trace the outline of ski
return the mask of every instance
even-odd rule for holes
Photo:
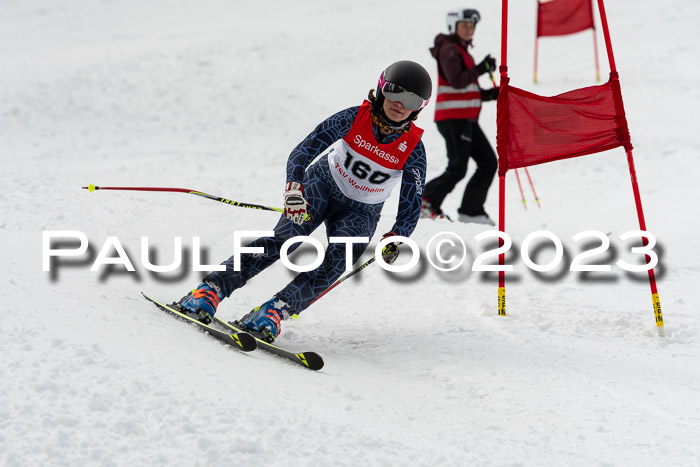
[[[171,306],[162,303],[152,298],[141,292],[146,299],[153,303],[161,310],[173,316],[194,324],[204,331],[208,332],[211,336],[239,350],[246,352],[260,348],[296,363],[304,367],[316,371],[324,367],[324,362],[321,356],[314,352],[307,352],[295,353],[272,344],[264,340],[256,333],[247,331],[231,323],[222,320],[215,316],[213,321],[232,332],[228,333],[215,328],[190,317],[180,312]]]
[[[218,324],[238,333],[247,332],[254,337],[258,347],[272,353],[289,360],[311,370],[317,371],[323,368],[324,362],[321,356],[314,352],[307,352],[295,353],[272,344],[262,339],[260,335],[254,332],[249,331],[245,331],[234,323],[223,321],[214,315],[214,321]]]
[[[238,350],[245,352],[249,352],[255,350],[258,346],[258,340],[250,334],[241,330],[235,330],[231,333],[224,332],[201,322],[186,315],[180,312],[171,306],[162,303],[152,298],[141,292],[145,298],[156,305],[161,310],[175,317],[194,324],[213,337]],[[229,326],[226,326],[226,329],[233,329]]]

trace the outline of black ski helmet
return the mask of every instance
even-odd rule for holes
[[[457,10],[449,11],[446,18],[447,28],[449,34],[456,34],[456,26],[458,22],[473,22],[475,26],[480,20],[480,16],[479,12],[475,9],[466,9],[458,11]]]
[[[402,60],[394,63],[385,69],[380,76],[376,91],[375,110],[381,110],[384,102],[384,95],[382,91],[382,83],[389,83],[400,86],[404,90],[415,94],[424,100],[423,106],[420,109],[413,111],[409,119],[413,120],[427,103],[432,94],[432,81],[429,73],[419,64],[415,62],[406,60]]]

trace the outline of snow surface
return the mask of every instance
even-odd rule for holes
[[[623,149],[530,168],[543,208],[538,211],[527,186],[528,210],[523,210],[513,172],[508,173],[507,230],[514,240],[514,272],[507,275],[508,317],[497,316],[495,276],[469,270],[475,256],[489,247],[473,239],[484,227],[422,220],[412,237],[425,253],[428,240],[438,232],[454,232],[467,242],[467,263],[454,272],[437,272],[424,260],[410,273],[390,274],[373,264],[284,326],[279,343],[292,349],[317,351],[325,357],[326,367],[316,374],[265,353],[242,354],[162,314],[139,296],[141,289],[162,300],[178,299],[199,281],[190,259],[178,273],[154,274],[142,267],[140,237],[148,236],[158,265],[171,262],[176,235],[191,252],[194,236],[201,237],[204,263],[216,264],[230,254],[234,230],[272,229],[277,214],[233,207],[185,194],[81,191],[86,184],[186,187],[251,203],[280,205],[287,153],[322,119],[345,107],[359,104],[383,68],[397,59],[416,59],[435,75],[435,65],[427,50],[453,2],[411,0],[376,2],[167,0],[27,0],[2,3],[0,14],[0,150],[3,166],[0,199],[1,273],[5,319],[0,320],[0,465],[637,465],[700,466],[700,351],[698,222],[700,137],[697,130],[699,1],[608,1],[608,13],[648,227],[657,237],[659,291],[666,324],[666,338],[657,337],[646,274],[568,272],[566,266],[583,248],[570,238],[580,231],[599,230],[610,236],[614,249],[593,259],[607,264],[636,258],[618,235],[639,228]],[[539,85],[531,84],[536,2],[515,0],[510,6],[509,72],[512,84],[547,96],[595,83],[590,31],[540,42]],[[565,266],[545,275],[528,270],[517,254],[525,236],[543,228],[556,234],[566,246]],[[221,304],[220,317],[233,320],[270,297],[293,276],[279,263]],[[75,229],[88,235],[91,249],[82,257],[61,259],[50,273],[42,271],[42,231]],[[500,55],[500,1],[472,1],[484,17],[476,32],[474,56]],[[431,179],[445,166],[444,144],[432,121],[433,103],[421,117]],[[116,236],[135,265],[135,274],[116,266],[89,271],[104,242]],[[495,146],[495,103],[485,105],[480,123]],[[378,234],[390,229],[397,204],[396,195],[386,205]],[[446,201],[446,212],[455,215],[464,181]],[[497,217],[497,182],[488,196],[487,211]],[[537,261],[547,263],[554,250],[542,246]],[[602,76],[609,70],[599,33]]]

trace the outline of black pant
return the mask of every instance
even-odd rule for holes
[[[488,191],[498,167],[497,159],[491,146],[477,122],[468,120],[459,120],[455,119],[436,122],[438,129],[446,141],[448,164],[444,173],[427,184],[425,188],[424,197],[428,199],[435,210],[439,209],[447,195],[453,190],[457,183],[465,177],[469,158],[473,159],[477,165],[477,170],[467,184],[460,207],[457,212],[468,215],[486,214],[483,207]]]

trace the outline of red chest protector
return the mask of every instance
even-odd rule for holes
[[[390,196],[391,191],[401,179],[405,162],[420,141],[423,130],[412,124],[410,130],[388,144],[379,143],[374,136],[370,111],[371,102],[365,100],[361,106],[349,132],[341,139],[332,144],[328,149],[329,166],[334,180],[344,194],[349,198],[370,204],[381,203]]]

